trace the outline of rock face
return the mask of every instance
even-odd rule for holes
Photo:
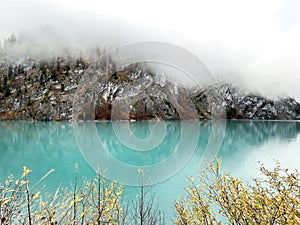
[[[92,64],[92,60],[79,58],[65,57],[57,57],[49,60],[39,61],[26,58],[7,58],[3,54],[0,58],[0,120],[133,120],[147,120],[156,118],[166,120],[209,119],[218,118],[237,119],[300,120],[300,105],[294,98],[287,98],[276,101],[270,100],[258,95],[250,94],[228,84],[222,84],[201,88],[187,89],[167,80],[165,77],[157,76],[150,70],[142,65],[133,65],[116,68],[111,60]]]
[[[236,88],[233,88],[229,85],[224,85],[224,84],[218,87],[218,91],[220,95],[224,99],[222,104],[226,106],[227,118],[232,119],[253,119],[284,120],[300,120],[300,105],[295,99],[291,98],[282,98],[276,101],[270,100],[258,95],[251,94],[242,92]]]
[[[67,120],[71,119],[72,111],[72,97],[77,87],[80,77],[83,72],[80,68],[84,66],[83,62],[73,59],[67,60],[59,57],[54,59],[45,61],[35,61],[26,58],[10,60],[2,60],[0,66],[0,119],[5,120]]]
[[[190,93],[187,89],[178,86],[174,83],[167,81],[163,82],[164,78],[156,76],[150,71],[142,68],[140,65],[132,65],[116,72],[111,71],[109,76],[102,72],[93,70],[87,71],[82,80],[86,80],[80,84],[74,99],[74,119],[83,120],[101,120],[105,119],[110,120],[147,120],[157,118],[165,120],[192,119],[198,119],[198,113],[190,97]],[[93,74],[100,74],[100,76],[94,77]]]

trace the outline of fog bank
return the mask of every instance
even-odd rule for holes
[[[280,96],[291,96],[300,101],[300,67],[298,62],[300,57],[300,3],[296,0],[239,1],[235,0],[223,1],[193,1],[189,2],[171,1],[161,2],[157,0],[149,2],[135,1],[105,1],[87,0],[82,2],[77,0],[53,1],[48,0],[44,1],[32,0],[25,1],[17,0],[0,0],[0,15],[4,18],[0,22],[0,39],[4,39],[12,33],[21,33],[30,36],[35,44],[31,50],[45,52],[52,49],[60,50],[69,48],[82,49],[97,45],[113,47],[136,41],[152,40],[169,42],[185,48],[194,53],[204,61],[219,81],[229,82],[240,85],[269,97]],[[27,50],[28,46],[24,45],[19,47]]]

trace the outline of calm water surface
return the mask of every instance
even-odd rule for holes
[[[197,174],[197,167],[205,166],[204,161],[216,155],[222,159],[223,169],[230,171],[235,175],[245,180],[258,176],[258,161],[262,162],[268,167],[274,167],[274,160],[279,160],[284,167],[300,169],[300,123],[293,121],[227,121],[185,122],[174,121],[170,122],[157,122],[153,124],[149,122],[121,123],[115,122],[83,123],[76,125],[69,122],[0,122],[0,184],[9,174],[21,175],[24,164],[34,171],[30,175],[33,182],[43,176],[49,169],[54,168],[55,172],[45,179],[43,183],[47,185],[47,190],[51,191],[60,185],[69,186],[74,180],[75,174],[75,163],[78,163],[80,176],[91,178],[95,176],[93,168],[98,159],[103,161],[102,165],[110,167],[107,172],[109,177],[118,179],[127,184],[134,184],[137,175],[134,171],[138,168],[152,169],[154,173],[149,172],[148,180],[157,184],[153,187],[153,191],[157,197],[161,210],[165,212],[168,217],[173,215],[172,206],[183,192],[183,188],[187,184],[186,176]],[[136,188],[127,186],[127,194],[136,196]],[[102,148],[102,152],[96,149]]]

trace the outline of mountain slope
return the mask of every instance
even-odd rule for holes
[[[84,59],[80,57],[54,57],[50,59],[36,60],[26,57],[8,57],[2,54],[0,64],[0,120],[69,120],[73,119],[84,120],[146,120],[156,118],[168,120],[205,119],[221,118],[234,119],[259,119],[300,120],[300,105],[294,98],[286,98],[275,101],[267,99],[261,96],[245,92],[228,84],[218,84],[204,88],[187,89],[160,76],[155,75],[149,68],[142,65],[130,65],[116,68],[112,59],[106,59],[95,63],[97,57]]]

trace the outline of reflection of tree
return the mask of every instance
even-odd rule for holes
[[[77,163],[82,167],[87,167],[85,176],[89,175],[93,176],[93,171],[88,168],[77,147],[75,142],[72,124],[69,122],[16,122],[10,121],[4,122],[3,120],[0,124],[0,183],[8,174],[18,174],[23,165],[31,166],[29,167],[35,171],[36,177],[40,177],[51,168],[55,168],[55,179],[51,185],[58,185],[62,182],[68,184],[69,180],[65,179],[71,173],[74,171],[74,164]]]
[[[142,166],[149,165],[160,162],[164,160],[172,154],[176,147],[180,138],[180,122],[176,121],[163,121],[160,123],[166,123],[167,130],[166,134],[161,135],[166,135],[162,143],[158,143],[157,147],[149,151],[139,151],[133,150],[129,147],[123,144],[117,137],[114,130],[111,122],[103,122],[97,123],[97,128],[101,141],[104,146],[110,153],[113,157],[129,164]],[[148,129],[149,122],[145,121],[138,121],[134,123],[130,123],[131,135],[135,135],[139,138],[143,139],[147,138],[150,134],[149,127]],[[124,130],[125,133],[130,131]],[[123,122],[120,122],[120,126],[121,126]]]
[[[82,167],[87,166],[79,152],[75,141],[72,124],[68,122],[3,122],[0,123],[0,148],[1,152],[0,163],[0,179],[6,176],[10,173],[16,173],[26,163],[32,163],[31,168],[40,173],[41,177],[48,169],[53,167],[60,172],[55,173],[62,178],[70,171],[73,171],[73,166],[75,162],[82,162]],[[260,146],[272,140],[278,139],[284,142],[289,142],[295,140],[300,131],[300,122],[275,121],[227,121],[226,128],[226,133],[224,138],[222,147],[217,155],[223,159],[233,158],[236,153],[240,156],[249,152],[253,146]],[[97,123],[98,134],[104,147],[108,150],[113,157],[133,165],[149,165],[160,162],[168,158],[174,151],[180,140],[181,134],[181,122],[177,121],[165,121],[167,128],[167,133],[162,143],[152,150],[147,152],[142,152],[133,150],[125,146],[117,139],[111,122],[101,122]],[[208,143],[211,133],[214,132],[213,125],[214,121],[194,121],[190,126],[198,126],[200,134],[194,157],[201,159]],[[130,125],[133,132],[138,138],[144,138],[150,134],[148,127],[148,122],[137,122]]]
[[[278,139],[287,142],[295,140],[300,132],[300,123],[296,122],[282,121],[228,121],[227,124],[226,132],[222,148],[220,154],[230,154],[235,151],[248,151],[250,146],[259,146],[273,139]]]
[[[26,158],[30,157],[39,161],[39,157],[52,157],[59,158],[61,154],[71,154],[68,150],[73,149],[77,149],[73,134],[72,123],[64,122],[59,123],[53,122],[0,122],[0,129],[1,134],[0,145],[2,150],[1,154],[1,158],[9,157]],[[220,153],[228,155],[234,152],[248,151],[251,146],[259,146],[273,139],[279,139],[283,141],[290,141],[295,140],[300,130],[300,123],[296,122],[278,121],[227,121],[226,128],[226,133]],[[176,121],[165,121],[167,128],[167,132],[163,142],[159,144],[156,148],[148,152],[143,152],[135,151],[125,146],[117,139],[111,122],[105,122],[97,123],[98,133],[102,142],[109,150],[114,157],[127,160],[131,163],[136,164],[137,162],[141,163],[152,164],[165,159],[172,154],[178,143],[180,136],[181,129],[180,122]],[[199,125],[200,132],[197,149],[197,154],[201,155],[207,144],[210,137],[211,132],[215,132],[212,128],[213,121],[202,121],[194,123]],[[150,133],[147,121],[132,123],[130,125],[133,134],[142,139],[150,135]],[[16,160],[12,160],[10,165],[17,164]]]

